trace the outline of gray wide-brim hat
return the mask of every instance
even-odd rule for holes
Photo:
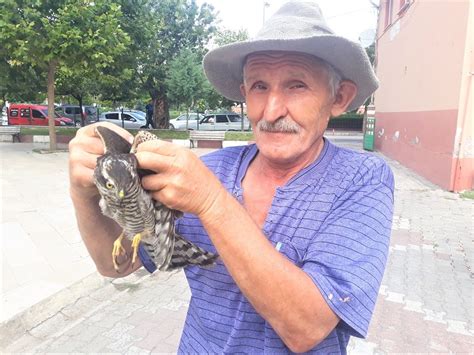
[[[243,68],[247,56],[252,53],[266,51],[282,51],[306,53],[320,58],[332,65],[339,72],[343,80],[349,80],[355,83],[358,89],[357,95],[349,106],[348,111],[358,108],[378,88],[378,81],[365,51],[360,44],[351,41],[343,37],[338,36],[328,27],[319,7],[315,2],[309,1],[294,0],[283,5],[264,25],[255,38],[245,41],[226,45],[209,51],[204,58],[203,65],[207,78],[220,94],[233,101],[245,101],[240,91],[240,86],[243,82]]]

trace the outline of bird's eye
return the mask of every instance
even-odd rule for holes
[[[106,181],[106,188],[108,189],[112,189],[114,186],[112,183],[108,181],[107,183]]]

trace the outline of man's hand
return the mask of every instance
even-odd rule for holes
[[[136,154],[140,168],[151,170],[157,173],[143,178],[142,183],[143,187],[151,192],[153,198],[161,202],[170,208],[194,214],[200,218],[204,217],[212,208],[220,197],[228,193],[214,175],[200,160],[196,155],[189,150],[164,141],[148,141],[139,145]]]
[[[91,198],[99,195],[93,180],[93,173],[98,157],[104,153],[104,148],[101,140],[96,134],[95,129],[99,124],[107,127],[116,132],[129,141],[134,138],[130,133],[115,124],[103,122],[84,127],[78,130],[76,136],[69,144],[69,171],[71,194],[75,195],[79,195],[85,198]]]

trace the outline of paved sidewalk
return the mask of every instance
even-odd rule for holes
[[[396,202],[389,261],[367,340],[352,340],[349,347],[350,353],[358,354],[411,353],[472,353],[474,348],[473,299],[473,276],[472,271],[474,252],[472,233],[474,201],[461,199],[458,195],[442,191],[395,162],[389,160],[396,177]],[[59,352],[172,353],[176,351],[190,294],[182,272],[173,274],[157,273],[150,276],[140,271],[126,278],[112,281],[93,274],[66,288],[59,293],[0,327],[0,350],[7,352]],[[341,141],[341,145],[356,147],[361,145],[348,141]]]
[[[95,271],[95,267],[89,256],[77,230],[74,214],[68,191],[69,182],[67,167],[68,154],[64,152],[49,154],[41,154],[33,152],[33,148],[43,148],[48,146],[40,144],[0,143],[0,181],[1,207],[0,211],[2,263],[0,263],[2,280],[0,312],[0,322],[8,319],[43,299],[48,297]]]
[[[2,260],[0,264],[1,285],[0,296],[0,323],[10,319],[41,301],[72,285],[96,270],[82,241],[76,223],[72,203],[69,197],[68,152],[60,152],[41,154],[32,150],[48,149],[49,144],[9,143],[0,143],[0,245]],[[198,155],[211,151],[208,149],[192,149]],[[190,146],[187,141],[180,144]]]

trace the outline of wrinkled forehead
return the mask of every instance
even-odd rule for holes
[[[297,71],[303,71],[315,75],[327,75],[327,71],[323,60],[317,57],[305,53],[281,51],[267,51],[263,52],[257,52],[249,54],[244,61],[243,74],[245,79],[246,74],[264,69],[270,66],[285,66],[294,68]]]

